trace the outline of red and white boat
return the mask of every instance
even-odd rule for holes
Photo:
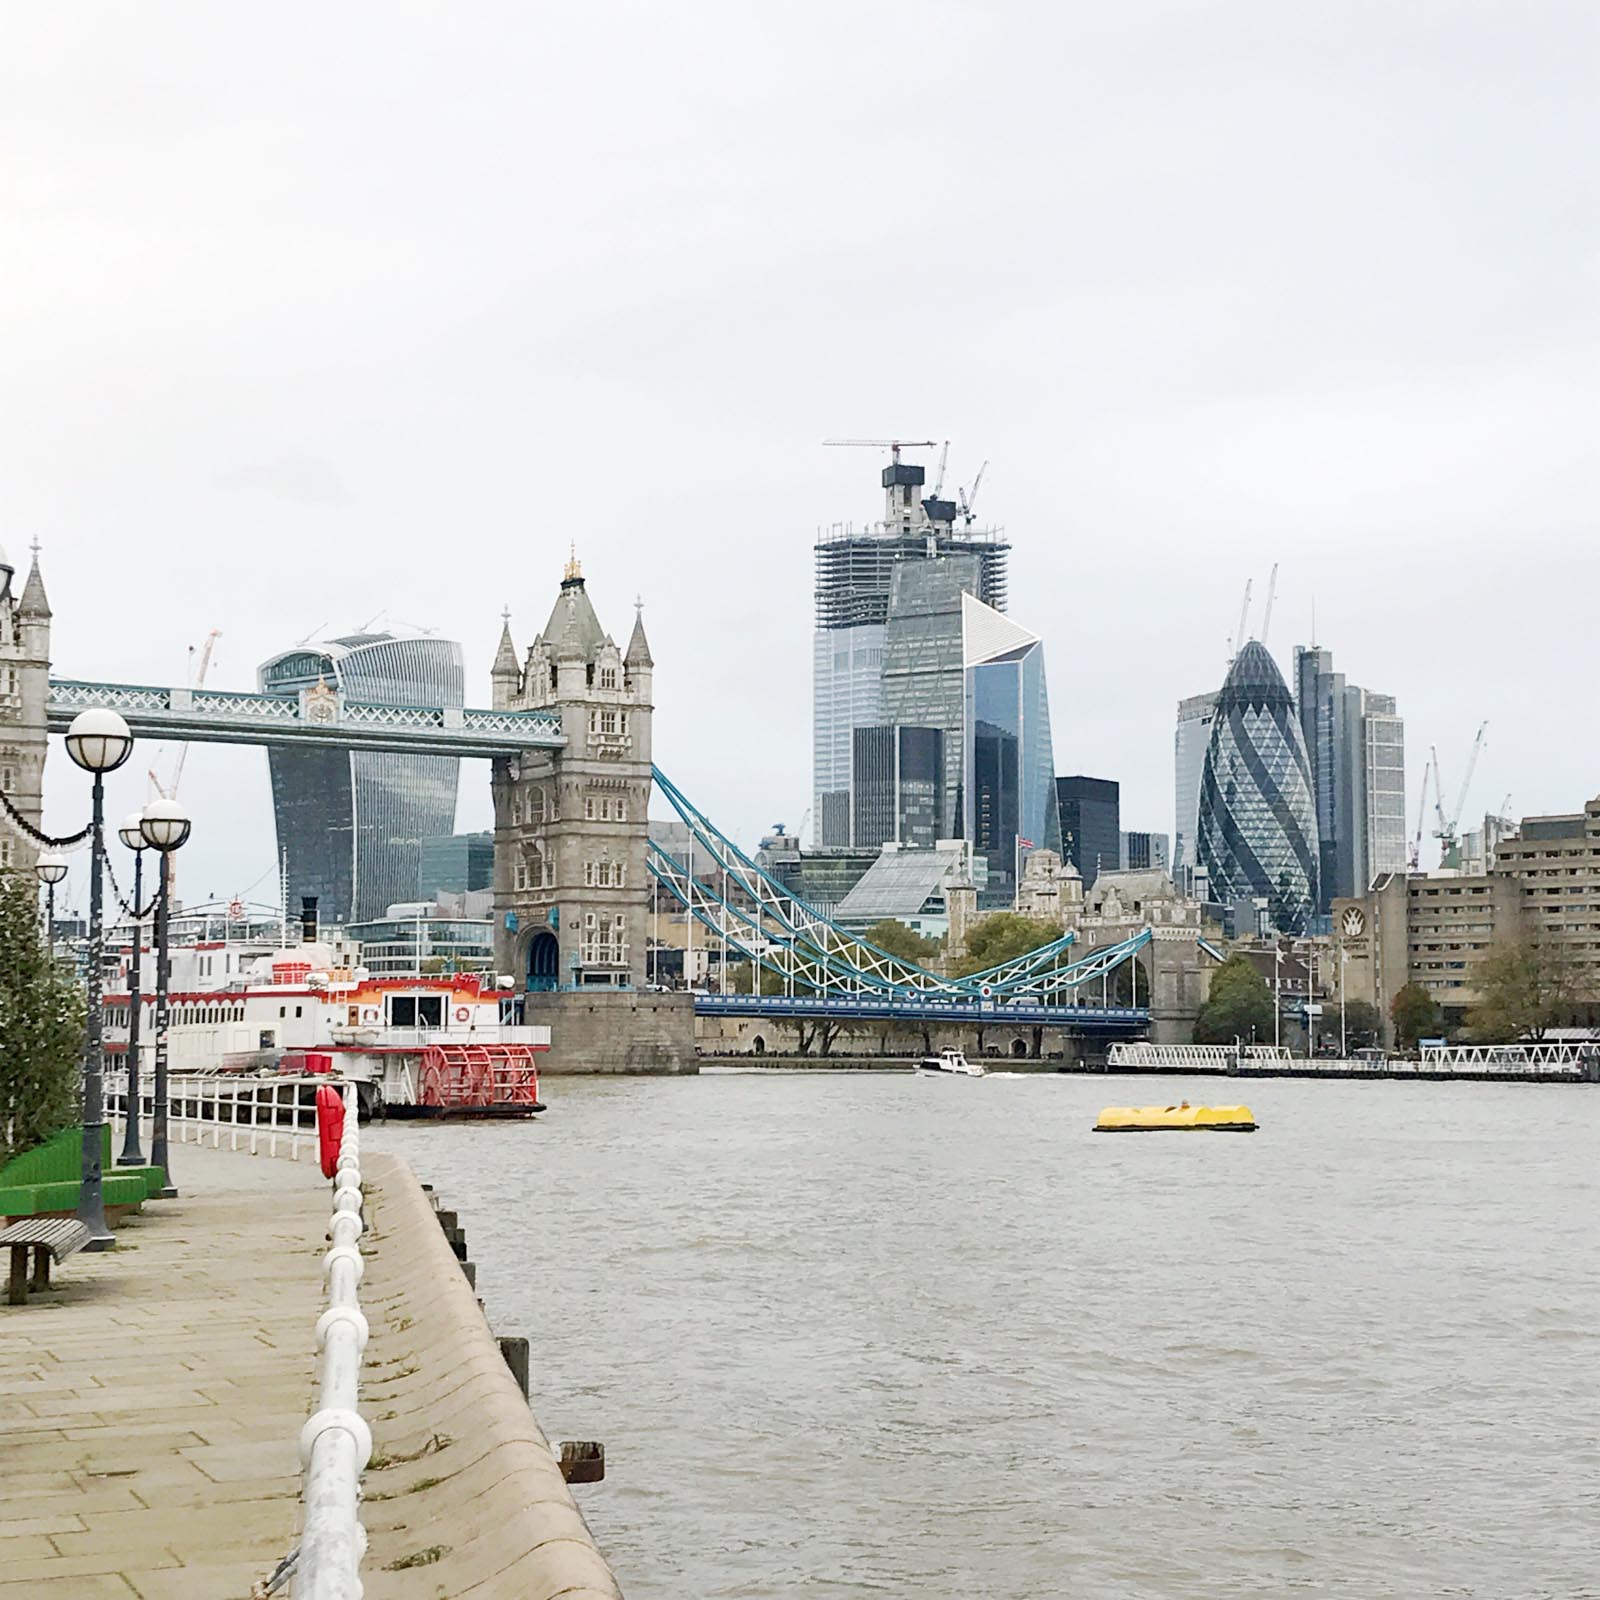
[[[518,999],[506,980],[486,975],[373,976],[363,969],[339,965],[334,948],[318,942],[271,950],[216,941],[173,950],[167,1063],[173,1074],[331,1072],[358,1085],[363,1110],[396,1115],[528,1115],[543,1109],[538,1099],[537,1055],[550,1047],[550,1029],[517,1021]],[[126,965],[122,978],[103,998],[108,1065],[127,1054],[130,1004]],[[155,1026],[153,994],[141,994],[140,1073],[153,1068]],[[154,987],[154,958],[147,951],[142,970],[145,991]]]

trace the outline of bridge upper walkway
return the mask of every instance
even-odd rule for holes
[[[1078,1034],[1097,1036],[1121,1036],[1144,1030],[1149,1024],[1149,1008],[1105,1006],[1031,1001],[909,995],[727,995],[698,993],[693,997],[696,1016],[853,1020],[891,1020],[909,1023],[961,1023],[985,1026],[1047,1026]]]
[[[51,678],[47,693],[47,726],[51,732],[65,732],[79,711],[102,706],[120,713],[136,736],[202,742],[313,746],[485,758],[514,755],[531,748],[557,748],[566,742],[557,713],[550,711],[503,711],[390,705],[352,701],[332,689],[310,689],[287,695],[119,684]]]

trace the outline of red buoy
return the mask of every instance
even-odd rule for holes
[[[324,1176],[332,1180],[337,1171],[345,1114],[344,1102],[339,1090],[325,1083],[316,1090],[316,1107],[321,1169]]]

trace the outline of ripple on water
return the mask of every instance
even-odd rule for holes
[[[1270,1081],[1250,1086],[1262,1132],[1246,1138],[1103,1140],[1088,1133],[1100,1105],[1153,1097],[1138,1081],[1008,1075],[955,1083],[863,1074],[656,1080],[548,1079],[541,1125],[375,1128],[372,1143],[399,1150],[462,1211],[491,1312],[532,1335],[536,1408],[553,1435],[604,1438],[610,1477],[580,1498],[630,1597],[1083,1596],[1098,1600],[1326,1595],[1571,1600],[1598,1595],[1600,1277],[1593,1234],[1600,1207],[1600,1089]],[[1161,1097],[1215,1098],[1215,1083],[1162,1081]]]

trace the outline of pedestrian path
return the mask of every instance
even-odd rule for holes
[[[178,1146],[173,1153],[180,1198],[153,1202],[116,1226],[117,1249],[72,1257],[50,1290],[0,1314],[0,1600],[58,1596],[62,1600],[241,1600],[294,1547],[298,1514],[297,1432],[309,1409],[329,1192],[313,1161],[289,1162]]]

